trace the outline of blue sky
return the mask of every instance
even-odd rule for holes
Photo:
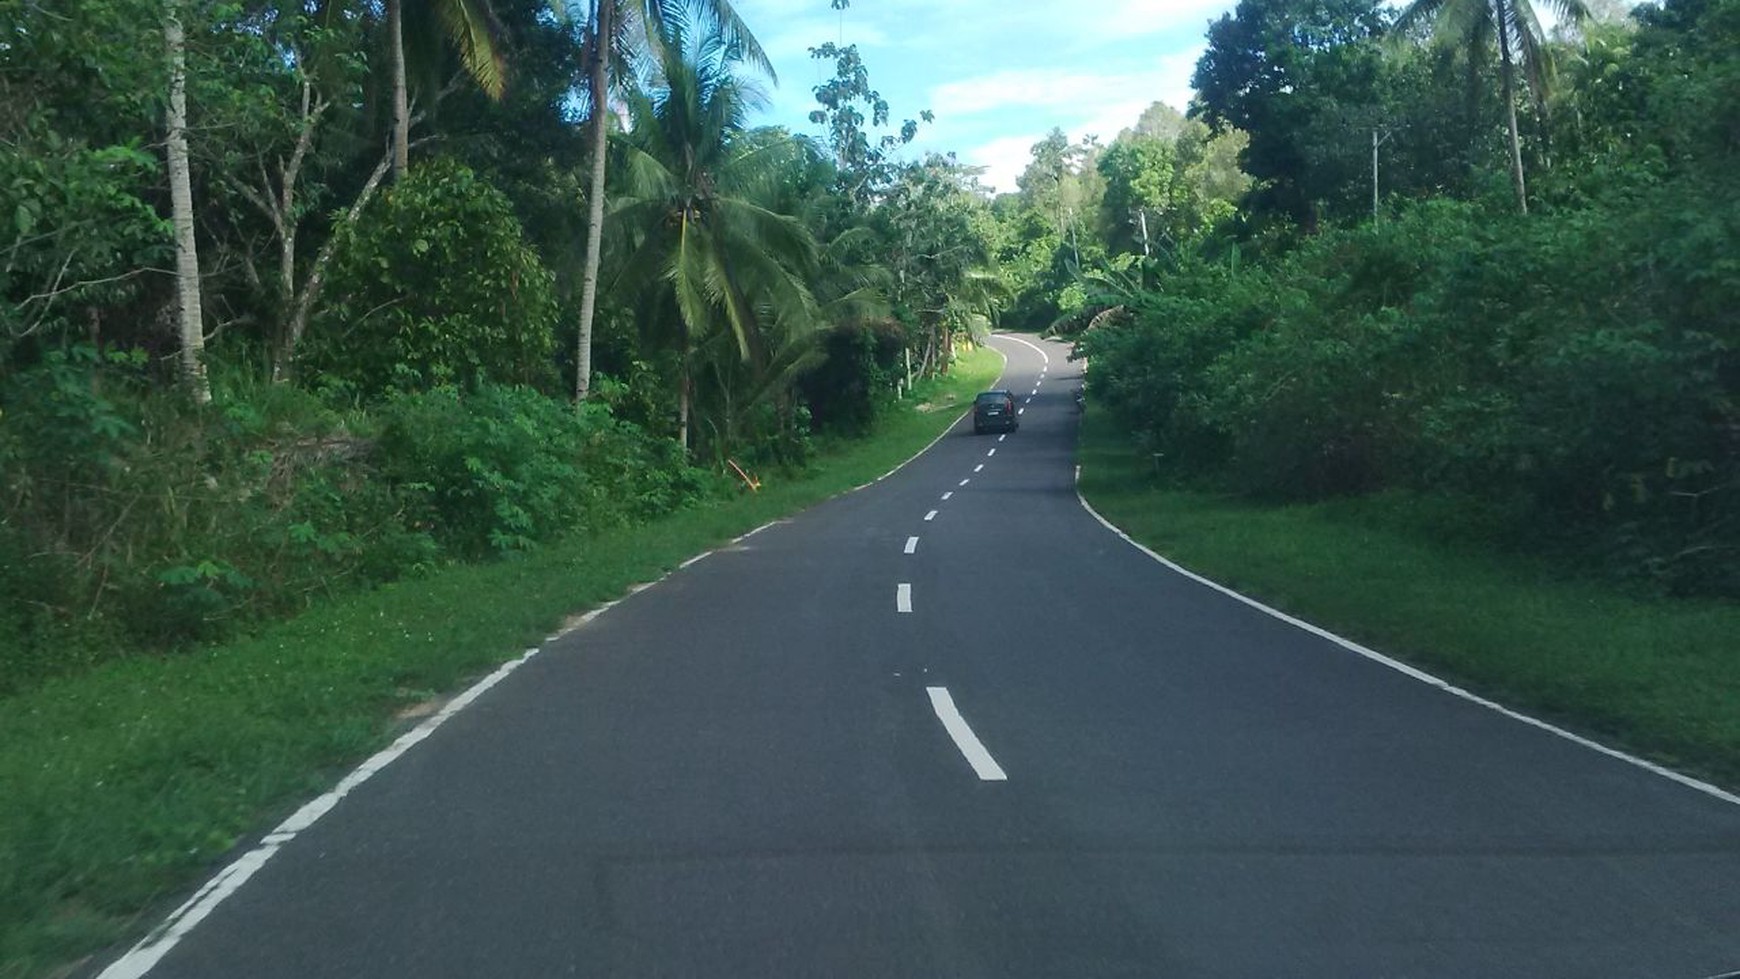
[[[828,0],[736,0],[735,6],[765,47],[779,76],[779,85],[769,91],[771,105],[759,122],[783,124],[799,132],[815,132],[806,115],[814,106],[812,88],[831,74],[832,66],[810,60],[806,49],[827,41],[858,44],[874,86],[890,104],[896,122],[928,108],[937,115],[934,123],[923,128],[915,150],[954,150],[964,162],[988,168],[983,180],[1000,190],[1011,190],[1033,144],[1055,125],[1077,140],[1091,132],[1108,141],[1157,99],[1182,110],[1190,97],[1189,76],[1203,48],[1207,22],[1232,9],[1236,0],[1101,0],[1081,6],[1033,0],[855,0],[843,13],[830,10]]]

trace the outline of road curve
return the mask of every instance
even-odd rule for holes
[[[892,477],[809,510],[690,565],[543,649],[269,853],[246,882],[104,974],[167,977],[940,976],[1432,976],[1701,977],[1740,967],[1740,808],[1443,692],[1170,571],[1099,525],[1072,489],[1079,370],[1061,345],[999,336],[1023,419],[1017,434],[974,436],[965,423]]]

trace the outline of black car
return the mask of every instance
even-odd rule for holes
[[[975,434],[982,434],[988,431],[1000,431],[1013,432],[1018,429],[1019,422],[1014,394],[1007,390],[991,390],[977,395],[974,402],[973,419]]]

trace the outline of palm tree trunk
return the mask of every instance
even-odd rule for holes
[[[689,425],[691,410],[691,392],[690,361],[686,349],[682,359],[681,375],[679,385],[679,443],[686,457],[689,446]]]
[[[611,36],[610,17],[615,0],[597,0],[593,26],[594,34],[590,66],[592,168],[590,177],[588,225],[576,349],[575,401],[579,402],[588,398],[590,383],[592,326],[595,312],[605,192],[608,99],[607,94],[609,41]]]
[[[386,0],[388,40],[393,85],[392,175],[394,184],[402,180],[408,168],[409,124],[408,91],[402,25],[402,0]]]
[[[170,178],[172,222],[176,248],[176,270],[178,322],[181,345],[180,361],[183,378],[197,403],[209,403],[211,396],[203,355],[202,300],[196,236],[194,227],[187,139],[185,36],[177,8],[180,0],[166,0],[164,34],[170,66],[170,87],[167,120],[166,154]]]
[[[1496,10],[1496,28],[1500,47],[1502,92],[1507,116],[1509,144],[1513,182],[1520,213],[1527,214],[1527,199],[1515,103],[1513,58],[1510,43],[1509,21],[1506,0],[1495,0]]]

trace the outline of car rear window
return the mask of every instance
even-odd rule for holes
[[[984,404],[999,403],[1009,400],[1012,396],[1006,392],[986,392],[978,395],[976,399],[978,403]]]

